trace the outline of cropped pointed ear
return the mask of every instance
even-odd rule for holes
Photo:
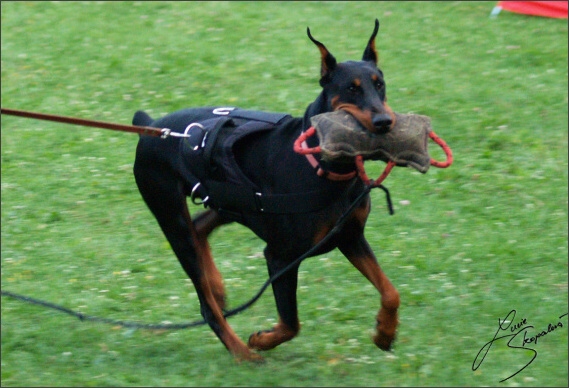
[[[375,38],[377,34],[379,27],[379,22],[377,18],[375,21],[375,27],[364,52],[362,60],[365,61],[369,61],[374,62],[377,66],[378,59],[378,55],[375,46]]]
[[[307,28],[307,32],[308,36],[313,43],[319,48],[321,55],[321,74],[320,85],[323,86],[328,83],[330,79],[331,73],[335,70],[337,62],[335,58],[327,49],[323,44],[313,38],[310,32],[310,28]]]

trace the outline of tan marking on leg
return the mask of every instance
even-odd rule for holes
[[[218,305],[206,278],[202,284],[202,288],[204,291],[206,302],[211,307],[215,322],[217,323],[220,329],[219,338],[228,350],[230,352],[235,356],[237,360],[252,361],[258,362],[263,360],[262,356],[259,355],[251,351],[251,350],[236,334],[223,316],[223,312]]]
[[[207,279],[208,285],[212,292],[216,301],[216,304],[223,310],[226,306],[226,295],[222,277],[213,260],[210,249],[210,244],[206,241],[200,241],[202,254],[200,262],[200,266],[204,274],[205,279]]]
[[[398,322],[398,315],[397,311],[400,304],[400,298],[398,292],[384,273],[379,266],[376,261],[370,258],[365,258],[358,260],[350,260],[354,266],[364,274],[381,294],[381,308],[377,316],[377,332],[374,338],[374,343],[383,350],[389,350],[394,339]]]
[[[262,331],[252,334],[249,339],[248,344],[250,348],[258,350],[269,350],[274,348],[282,343],[290,340],[297,335],[300,329],[300,323],[295,330],[289,327],[280,320],[279,323],[270,330],[266,331]]]
[[[397,311],[400,304],[400,298],[398,292],[382,270],[377,261],[368,243],[362,235],[359,241],[355,241],[345,244],[340,247],[342,251],[353,265],[370,281],[379,292],[381,296],[381,307],[378,313],[377,318],[376,334],[373,339],[374,343],[383,350],[389,350],[396,334],[396,330],[398,323],[398,315]]]
[[[195,247],[197,259],[203,275],[200,286],[206,303],[210,308],[213,315],[213,319],[218,328],[218,336],[227,349],[239,360],[256,361],[262,360],[261,356],[251,351],[244,342],[240,339],[229,325],[224,316],[221,308],[224,303],[224,298],[223,285],[221,280],[221,276],[214,263],[207,242],[207,235],[214,229],[206,227],[214,224],[215,217],[208,221],[200,225],[200,232],[198,232],[191,218],[186,205],[184,214],[190,230]],[[201,216],[200,220],[205,219]]]
[[[225,308],[226,303],[225,298],[225,290],[221,274],[215,264],[211,253],[211,249],[207,239],[208,235],[218,226],[222,224],[217,212],[209,210],[201,214],[197,217],[196,222],[192,221],[188,211],[186,209],[186,218],[192,232],[192,235],[201,270],[207,283],[207,288],[211,290],[215,298],[217,304],[221,309]]]

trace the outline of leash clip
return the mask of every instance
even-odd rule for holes
[[[188,138],[192,136],[186,132],[192,127],[190,126],[195,125],[199,126],[202,128],[201,124],[196,123],[192,123],[185,129],[184,133],[173,132],[171,129],[167,128],[162,128],[160,137],[161,139],[165,139],[169,137],[186,138]]]
[[[172,133],[171,129],[167,128],[163,128],[162,130],[161,128],[161,134],[160,138],[163,139],[164,139],[168,138],[171,134]]]

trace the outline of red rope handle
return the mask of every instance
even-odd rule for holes
[[[442,148],[445,153],[447,158],[445,162],[441,162],[431,158],[430,164],[438,168],[446,168],[450,166],[453,162],[453,157],[452,152],[449,146],[439,137],[432,131],[429,133],[429,137]]]
[[[294,152],[304,155],[312,154],[321,152],[321,147],[319,146],[311,148],[303,148],[302,143],[308,138],[312,136],[316,133],[316,129],[312,126],[306,130],[308,131],[302,133],[294,142]]]
[[[376,180],[372,182],[367,175],[365,171],[363,158],[360,154],[355,157],[355,161],[359,176],[366,185],[372,184],[374,188],[380,186],[387,177],[391,171],[396,165],[396,163],[390,160],[387,164],[383,172]]]

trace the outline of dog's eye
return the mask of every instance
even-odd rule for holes
[[[349,92],[354,93],[358,90],[358,87],[356,85],[352,84],[347,88]]]
[[[377,90],[382,90],[384,88],[385,84],[381,82],[377,81],[379,82],[376,82],[376,86],[375,84]]]

